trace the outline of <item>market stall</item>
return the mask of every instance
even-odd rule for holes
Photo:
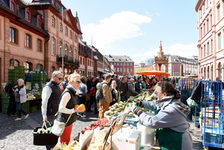
[[[127,111],[134,105],[134,100],[146,100],[150,101],[154,99],[150,92],[144,92],[134,97],[130,97],[126,102],[118,102],[111,106],[110,106],[109,110],[105,112],[105,118],[94,123],[89,126],[84,128],[75,139],[75,140],[68,145],[58,146],[55,147],[55,150],[63,149],[66,150],[112,150],[110,149],[117,150],[123,150],[128,148],[130,150],[158,149],[158,147],[154,146],[155,141],[154,138],[154,129],[146,127],[138,123],[139,118],[131,112]],[[151,115],[153,115],[152,111],[142,108],[142,112],[143,111]]]

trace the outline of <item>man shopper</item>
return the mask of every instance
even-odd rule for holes
[[[55,118],[55,115],[58,111],[60,100],[61,93],[62,93],[60,88],[59,85],[63,78],[63,74],[59,71],[54,71],[52,74],[51,81],[48,82],[45,86],[42,91],[42,104],[41,108],[43,120],[44,123],[48,124],[49,122],[52,123]],[[52,149],[55,145],[46,145],[47,150],[48,150]]]
[[[111,79],[111,75],[109,74],[105,74],[105,78],[104,76],[105,80],[101,83],[102,85],[101,84],[102,88],[102,92],[103,98],[101,99],[99,99],[99,119],[105,118],[104,117],[105,110],[106,112],[109,108],[110,104],[112,101],[112,95],[109,87],[108,84],[109,83]]]

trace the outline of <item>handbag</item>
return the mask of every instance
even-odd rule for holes
[[[64,130],[65,126],[68,122],[71,117],[72,114],[70,114],[66,122],[60,121],[57,120],[57,118],[55,119],[53,125],[52,129],[52,133],[57,136],[61,136]],[[59,114],[58,112],[57,115]]]
[[[53,134],[52,133],[51,131],[45,132],[45,130],[46,128],[47,129],[46,123],[44,122],[42,126],[43,127],[38,127],[34,129],[32,133],[33,133],[33,144],[36,145],[56,145],[58,141],[58,136],[57,136]],[[44,130],[44,126],[45,128]]]

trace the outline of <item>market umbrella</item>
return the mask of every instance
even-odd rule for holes
[[[170,73],[161,71],[157,71],[153,70],[155,71],[148,71],[138,72],[135,74],[145,75],[143,76],[152,75],[163,75],[170,76]]]

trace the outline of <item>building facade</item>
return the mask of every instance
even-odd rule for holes
[[[223,42],[224,38],[224,1],[222,0],[198,0],[195,9],[198,14],[198,53],[199,58],[198,62],[199,66],[199,78],[209,79],[211,80],[215,80],[218,78],[223,81],[223,76],[224,54],[224,46]]]
[[[110,67],[112,72],[114,72],[114,74],[121,75],[132,75],[133,77],[134,73],[134,62],[130,57],[125,55],[123,56],[119,56],[105,55],[105,56],[109,62]]]
[[[49,79],[51,77],[51,73],[55,70],[63,70],[64,74],[69,74],[75,71],[87,76],[96,76],[101,74],[104,72],[103,63],[103,55],[95,47],[87,45],[86,43],[82,41],[82,34],[80,25],[78,15],[73,16],[73,15],[70,9],[66,9],[60,0],[42,0],[38,1],[28,0],[0,0],[0,72],[0,84],[8,81],[8,68],[15,66],[24,66],[27,71],[37,71],[42,69],[46,70]]]
[[[168,64],[168,71],[171,75],[172,76],[185,76],[189,75],[194,76],[198,76],[198,61],[197,57],[189,58],[179,56],[171,55],[167,55],[169,63]]]
[[[0,76],[0,82],[8,82],[8,68],[15,66],[25,66],[25,70],[39,70],[44,68],[45,46],[46,48],[49,37],[49,34],[44,30],[43,23],[43,15],[36,10],[31,7],[27,6],[23,3],[19,1],[14,0],[8,1],[10,0],[1,0],[0,3],[0,68],[1,72]]]

